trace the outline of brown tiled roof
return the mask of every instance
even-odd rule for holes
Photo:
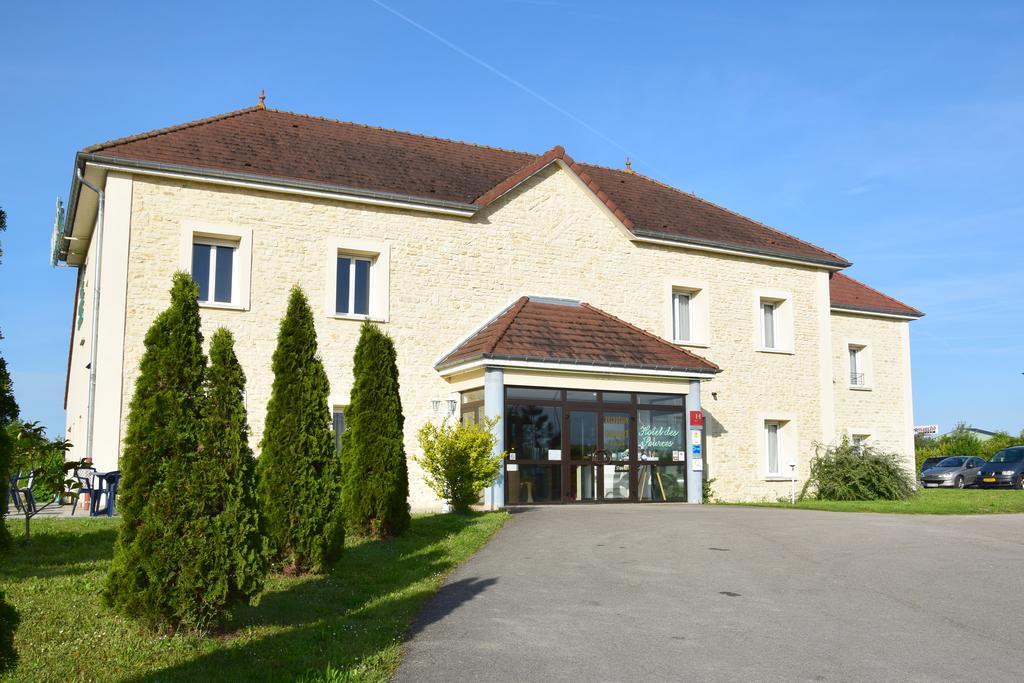
[[[920,311],[878,291],[842,273],[837,272],[830,275],[830,292],[831,306],[837,308],[914,317],[920,317],[925,315]]]
[[[686,243],[723,247],[756,254],[780,256],[838,267],[850,265],[838,255],[634,172],[576,163],[558,146],[541,155],[495,148],[269,109],[258,106],[181,125],[95,145],[83,150],[84,155],[259,176],[480,207],[484,207],[557,159],[569,166],[627,228],[639,237],[657,237]]]
[[[719,367],[705,359],[588,304],[567,300],[527,297],[523,296],[436,363],[439,369],[478,359],[509,360],[594,365],[612,367],[716,373]]]

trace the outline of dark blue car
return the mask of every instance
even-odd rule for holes
[[[1018,489],[1024,489],[1024,446],[1017,446],[1004,449],[995,454],[991,459],[981,467],[976,482],[979,488],[1012,487]]]

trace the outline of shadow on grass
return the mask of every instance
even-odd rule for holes
[[[387,541],[358,541],[350,548],[330,574],[294,580],[274,579],[279,590],[270,589],[258,606],[238,610],[218,644],[218,648],[180,665],[132,679],[136,681],[255,680],[288,680],[333,669],[358,675],[363,670],[379,672],[397,662],[397,649],[415,614],[435,591],[431,580],[449,572],[459,560],[448,547],[459,533],[479,521],[478,515],[446,515],[418,517],[404,537]],[[416,623],[418,629],[440,618],[494,584],[495,580],[465,579],[443,588],[443,598],[433,603],[427,620]]]
[[[95,569],[89,565],[98,561],[110,561],[117,532],[116,525],[108,522],[98,523],[63,520],[34,521],[31,539],[16,535],[4,562],[0,564],[0,576],[8,579],[53,577],[68,576],[86,573]]]

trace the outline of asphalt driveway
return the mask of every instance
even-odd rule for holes
[[[409,637],[399,681],[672,680],[1021,680],[1024,676],[1024,515],[953,517],[861,514],[714,506],[660,505],[610,505],[533,508],[518,512],[488,546],[456,571],[421,614]]]

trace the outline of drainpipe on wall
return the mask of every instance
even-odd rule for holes
[[[92,238],[96,240],[94,256],[95,262],[93,276],[93,301],[89,372],[86,450],[86,457],[94,461],[93,454],[97,360],[97,349],[99,314],[103,226],[104,222],[105,192],[85,179],[80,167],[76,172],[79,182],[97,194],[98,198],[98,205],[95,234]]]

